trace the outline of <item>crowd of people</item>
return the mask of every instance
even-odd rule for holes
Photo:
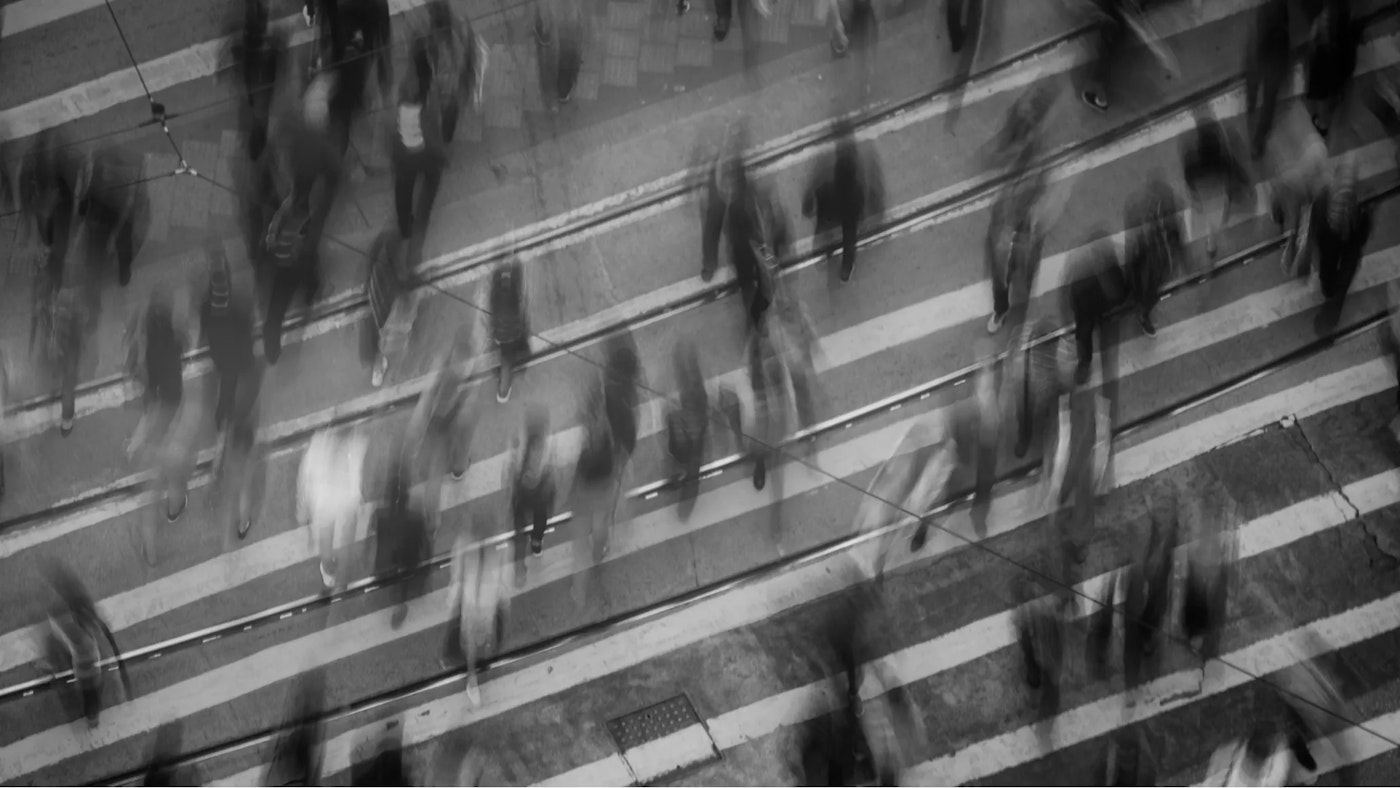
[[[1061,339],[1031,305],[1044,242],[1064,205],[1048,197],[1044,133],[1057,96],[1045,83],[1025,91],[986,150],[988,166],[1008,174],[992,208],[984,254],[993,293],[983,358],[1008,350],[1006,363],[981,368],[969,400],[917,421],[869,485],[855,530],[883,533],[871,577],[880,578],[898,540],[890,525],[915,515],[910,550],[924,550],[937,524],[926,513],[965,481],[973,489],[973,529],[984,536],[1003,443],[1019,458],[1038,456],[1056,544],[1041,593],[1023,587],[1019,640],[1029,685],[1049,717],[1058,706],[1061,666],[1072,648],[1064,635],[1109,458],[1115,401],[1115,313],[1127,309],[1144,335],[1155,337],[1154,308],[1171,278],[1189,269],[1186,217],[1202,222],[1207,257],[1216,257],[1216,236],[1263,184],[1273,218],[1291,234],[1282,265],[1300,277],[1315,269],[1326,304],[1318,330],[1333,330],[1371,230],[1353,158],[1330,159],[1326,141],[1356,65],[1361,30],[1345,0],[1267,1],[1257,9],[1247,52],[1248,139],[1238,139],[1204,113],[1182,147],[1182,195],[1163,172],[1152,173],[1125,207],[1123,259],[1099,227],[1059,290],[1074,333]],[[222,244],[210,242],[196,287],[159,289],[128,318],[126,368],[146,407],[128,450],[151,468],[170,523],[184,516],[201,411],[185,402],[184,354],[205,343],[214,367],[213,422],[221,436],[212,497],[214,516],[242,540],[258,520],[266,474],[257,426],[266,365],[279,364],[286,315],[298,299],[309,309],[322,293],[321,255],[327,221],[352,168],[351,129],[384,116],[394,213],[369,250],[362,355],[374,387],[400,370],[418,314],[417,264],[462,113],[480,111],[490,49],[449,0],[429,0],[424,28],[413,31],[407,72],[395,75],[387,0],[307,0],[304,17],[317,36],[304,63],[271,21],[266,0],[244,0],[234,52],[245,159],[237,169],[241,225],[256,283],[253,298],[236,290]],[[400,628],[426,586],[420,567],[432,554],[443,480],[467,475],[475,425],[489,407],[474,380],[486,349],[498,351],[495,398],[505,404],[532,352],[529,295],[519,259],[497,264],[484,287],[481,317],[462,324],[436,358],[406,427],[390,446],[371,445],[367,424],[329,427],[313,436],[300,463],[296,513],[318,550],[325,589],[344,589],[367,510],[378,575],[402,574],[391,624]],[[818,421],[820,337],[781,268],[799,232],[774,188],[750,171],[748,122],[739,119],[706,154],[700,209],[700,275],[709,282],[727,259],[744,306],[751,411],[732,388],[710,389],[695,345],[682,339],[673,349],[676,389],[665,413],[664,434],[683,519],[692,513],[705,460],[728,441],[752,464],[752,484],[781,502],[780,450],[787,439]],[[512,594],[527,584],[530,559],[542,555],[551,516],[569,505],[575,603],[582,608],[608,548],[638,439],[638,405],[645,374],[635,340],[623,330],[604,343],[596,374],[579,384],[583,439],[573,456],[562,456],[547,409],[526,407],[504,471],[511,555],[484,544],[496,523],[476,514],[454,540],[444,669],[466,667],[468,698],[480,702],[477,674],[502,644]],[[36,272],[30,348],[48,360],[61,401],[61,436],[74,430],[79,363],[99,322],[100,289],[111,273],[125,287],[142,246],[144,199],[135,164],[116,146],[77,149],[56,132],[41,135],[8,183],[18,198]],[[803,770],[813,784],[842,784],[863,759],[890,785],[924,736],[914,699],[895,691],[869,714],[860,701],[866,649],[883,603],[877,582],[825,632],[836,652],[833,674],[846,675],[850,709],[804,749]],[[1165,626],[1179,534],[1174,512],[1155,516],[1140,559],[1109,584],[1083,655],[1102,676],[1113,667],[1109,644],[1122,641],[1117,664],[1130,686],[1145,676]],[[885,215],[882,167],[873,146],[845,119],[831,125],[830,146],[812,167],[797,212],[832,246],[831,263],[841,284],[858,278],[860,238]],[[103,644],[117,645],[80,583],[60,567],[48,665],[74,671],[84,718],[98,724]],[[1174,61],[1129,0],[1084,0],[1096,28],[1097,55],[1078,96],[1092,109],[1107,110],[1126,44],[1136,35],[1169,67]],[[540,0],[533,21],[543,93],[560,104],[571,99],[581,64],[583,13],[577,0]],[[1186,560],[1186,604],[1181,629],[1207,659],[1218,653],[1231,563],[1219,551],[1193,550]],[[1283,167],[1265,158],[1281,89],[1292,67],[1294,13],[1305,28],[1306,97],[1316,134],[1302,159]],[[321,679],[308,675],[293,704],[294,726],[273,767],[308,785],[316,776],[314,716],[325,694]],[[820,2],[835,56],[856,52],[856,70],[868,69],[880,14],[869,0]],[[1230,768],[1255,771],[1285,748],[1308,764],[1305,717],[1290,711],[1289,725],[1252,733]],[[964,82],[982,39],[983,0],[948,0],[944,18]],[[747,73],[755,70],[754,16],[771,13],[765,2],[716,0],[714,37],[722,41],[738,19]],[[1366,104],[1393,135],[1400,131],[1400,78],[1382,75]],[[1139,784],[1147,758],[1136,739],[1107,768],[1111,784]],[[364,784],[402,784],[402,763],[392,742],[371,760]],[[481,748],[470,747],[454,779],[480,778]],[[782,549],[782,522],[774,504],[771,538]],[[154,535],[145,544],[146,561],[158,561]],[[179,730],[172,728],[160,747],[178,746]]]

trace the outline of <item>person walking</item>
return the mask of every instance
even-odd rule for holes
[[[1325,139],[1329,134],[1338,105],[1355,71],[1361,35],[1360,28],[1353,19],[1350,2],[1342,0],[1328,0],[1313,25],[1310,34],[1306,62],[1307,73],[1305,99],[1310,112],[1313,125]]]
[[[500,359],[498,371],[497,399],[501,404],[508,401],[512,390],[515,375],[530,355],[528,305],[522,265],[518,259],[512,258],[493,269],[489,293],[490,315],[493,337]]]
[[[674,473],[681,481],[681,491],[677,514],[682,521],[688,520],[698,497],[702,467],[709,435],[709,397],[705,384],[705,379],[695,347],[688,341],[682,340],[673,348],[672,357],[678,395],[677,399],[669,403],[666,415],[666,431],[667,449]]]
[[[498,652],[503,642],[510,611],[512,574],[516,585],[520,584],[519,575],[514,573],[503,552],[485,544],[473,544],[469,534],[480,529],[473,528],[458,536],[454,546],[451,571],[449,624],[443,660],[445,665],[465,663],[467,668],[466,694],[473,707],[479,706],[481,701],[478,677],[488,660]]]
[[[410,243],[402,240],[400,234],[385,229],[375,240],[370,251],[369,269],[365,289],[371,312],[362,324],[362,358],[372,359],[371,384],[376,388],[381,386],[390,368],[402,360],[416,318],[417,295],[408,259]]]
[[[1355,158],[1348,154],[1337,168],[1324,194],[1313,203],[1311,224],[1316,245],[1319,282],[1326,304],[1317,316],[1316,328],[1321,335],[1330,332],[1339,322],[1348,292],[1361,264],[1372,226],[1371,210],[1359,200]]]
[[[538,557],[543,554],[543,540],[553,506],[556,487],[548,413],[541,405],[530,405],[526,411],[522,432],[512,442],[510,450],[511,461],[505,465],[502,489],[508,491],[508,509],[514,535],[513,547],[515,567],[514,580],[518,588],[526,583],[526,545],[531,555]]]
[[[1038,214],[1038,205],[1044,196],[1047,177],[1044,170],[1030,170],[1035,145],[1021,147],[1020,158],[1013,170],[1018,173],[998,197],[992,208],[985,244],[984,256],[993,292],[993,312],[987,323],[987,332],[994,335],[1001,330],[1012,310],[1010,295],[1013,285],[1022,290],[1027,308],[1033,296],[1047,225]]]
[[[1245,95],[1251,151],[1255,161],[1263,157],[1273,125],[1278,99],[1289,73],[1292,58],[1288,0],[1269,0],[1255,10],[1250,38],[1246,46],[1247,60],[1245,65],[1246,81]]]
[[[320,287],[319,268],[314,236],[310,233],[312,222],[309,203],[298,201],[293,194],[287,198],[272,219],[264,243],[272,268],[270,297],[263,323],[264,355],[270,365],[276,365],[281,356],[283,325],[287,309],[299,293],[304,296],[306,306],[310,308]]]
[[[200,327],[212,361],[217,381],[214,420],[216,430],[223,430],[228,424],[237,404],[248,397],[241,389],[259,384],[254,353],[254,335],[253,315],[245,299],[234,294],[227,260],[220,244],[210,243],[206,250],[209,267],[207,291],[200,306]]]
[[[815,234],[821,235],[839,228],[841,235],[840,282],[849,282],[855,267],[860,222],[883,213],[883,175],[873,149],[868,145],[858,145],[851,125],[845,121],[837,123],[835,131],[836,138],[833,153],[823,158],[814,171],[805,192],[802,209],[804,217],[815,218]]]
[[[326,428],[314,434],[303,456],[298,481],[297,522],[308,528],[308,534],[320,552],[320,573],[326,590],[333,590],[344,584],[350,549],[354,544],[363,496],[363,475],[368,446],[365,436],[355,427],[343,429]]]
[[[415,45],[414,56],[420,67],[406,73],[399,86],[392,157],[395,208],[400,238],[406,242],[413,240],[421,244],[425,234],[447,160],[443,135],[443,120],[437,94],[431,82],[431,54],[422,38]]]
[[[539,76],[542,96],[558,104],[566,104],[571,100],[582,64],[582,49],[584,41],[584,16],[578,0],[535,0],[534,23],[534,35],[537,45]]]
[[[464,99],[469,106],[481,107],[484,81],[489,62],[489,48],[483,38],[473,29],[470,20],[458,20],[447,0],[429,0],[427,7],[430,27],[424,37],[429,54],[431,81],[441,112],[443,141],[450,144],[454,139]]]
[[[144,450],[150,453],[159,470],[158,476],[164,497],[166,521],[174,523],[184,512],[188,502],[189,447],[190,432],[183,423],[183,359],[188,332],[185,309],[177,316],[172,297],[165,291],[157,290],[150,298],[145,308],[135,313],[127,329],[127,354],[128,372],[143,388],[144,412],[126,449],[131,457]]]
[[[1155,338],[1156,330],[1151,313],[1159,301],[1161,288],[1174,269],[1182,247],[1181,211],[1176,195],[1157,172],[1148,178],[1148,184],[1125,209],[1125,227],[1128,233],[1124,264],[1127,288],[1137,307],[1137,319],[1145,335]]]
[[[420,395],[407,433],[412,446],[417,447],[410,455],[416,463],[413,476],[423,481],[423,497],[432,528],[436,529],[439,516],[442,481],[445,476],[459,482],[465,477],[471,462],[469,453],[482,405],[480,399],[485,390],[470,383],[476,372],[477,355],[470,330],[461,329],[448,349],[439,356],[430,375],[428,386]]]
[[[49,608],[40,651],[41,668],[55,676],[71,670],[76,686],[78,704],[90,730],[98,727],[103,706],[104,677],[101,662],[104,642],[109,648],[112,661],[117,665],[122,689],[128,698],[132,695],[130,680],[116,640],[108,624],[98,610],[90,593],[76,575],[65,566],[55,564],[48,568],[47,578],[58,599]]]
[[[406,573],[394,583],[397,591],[398,602],[391,616],[391,628],[397,631],[407,618],[409,601],[423,594],[427,587],[428,575],[422,571],[422,564],[432,556],[432,545],[428,522],[420,506],[414,504],[411,498],[410,479],[406,463],[400,460],[393,463],[390,469],[386,503],[376,508],[372,517],[370,530],[376,542],[375,573],[378,577]]]
[[[1183,139],[1181,154],[1183,177],[1194,208],[1190,216],[1205,219],[1204,235],[1207,255],[1214,259],[1218,248],[1217,236],[1223,230],[1237,206],[1249,211],[1253,198],[1249,177],[1236,152],[1242,149],[1214,117],[1201,112],[1195,119],[1195,130]]]

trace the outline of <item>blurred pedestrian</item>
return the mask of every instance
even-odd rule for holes
[[[182,516],[188,502],[188,433],[183,424],[183,357],[189,333],[185,309],[178,310],[169,292],[158,290],[151,295],[145,308],[135,312],[127,329],[127,369],[132,378],[139,381],[143,390],[144,412],[126,448],[131,456],[144,449],[153,451],[164,498],[167,522],[174,522]]]
[[[209,269],[207,289],[200,307],[200,326],[204,341],[207,345],[217,380],[214,422],[217,430],[223,430],[228,424],[238,403],[257,398],[242,391],[246,387],[256,387],[261,383],[254,354],[254,330],[253,315],[245,298],[234,294],[231,272],[221,244],[211,243],[206,246]]]
[[[116,260],[119,284],[126,286],[130,281],[133,262],[144,240],[144,220],[147,212],[144,186],[141,182],[140,166],[116,146],[104,146],[90,150],[82,165],[78,190],[78,212],[92,227],[93,238],[104,260]]]
[[[48,313],[49,325],[46,346],[47,357],[56,373],[58,393],[61,402],[60,433],[65,438],[73,431],[76,412],[76,388],[78,381],[79,367],[85,344],[84,317],[80,298],[75,287],[65,287],[54,292],[47,299],[47,304],[43,307]]]
[[[287,309],[298,294],[303,295],[307,308],[311,306],[320,288],[319,264],[315,244],[316,240],[310,231],[312,222],[308,202],[298,201],[294,195],[287,198],[272,219],[265,240],[265,247],[272,269],[269,301],[263,323],[264,355],[270,365],[276,365],[281,355],[283,325]]]
[[[386,732],[379,736],[372,744],[372,749],[367,758],[352,758],[350,785],[355,786],[407,786],[412,785],[403,754],[403,727],[401,721],[396,720],[390,723]]]
[[[1263,156],[1273,124],[1279,96],[1291,70],[1292,51],[1287,0],[1269,0],[1255,10],[1251,35],[1247,45],[1246,80],[1246,103],[1252,156],[1257,160]]]
[[[443,476],[459,481],[464,478],[471,463],[469,452],[482,406],[480,399],[485,390],[471,384],[479,356],[473,341],[474,333],[461,328],[449,348],[438,357],[430,373],[428,385],[420,395],[407,433],[411,448],[408,453],[416,462],[415,478],[422,480],[426,510],[434,531],[438,520]]]
[[[357,427],[342,429],[326,428],[314,434],[302,459],[298,483],[297,522],[308,528],[308,535],[319,548],[321,577],[326,590],[336,589],[344,583],[351,547],[355,545],[362,501],[364,464],[368,448],[366,438]]]
[[[954,92],[951,98],[946,127],[949,131],[953,130],[960,112],[963,94],[966,89],[982,41],[983,13],[983,0],[944,0],[944,14],[951,50],[957,58],[954,73]]]
[[[1386,296],[1387,318],[1385,323],[1381,325],[1380,338],[1381,348],[1389,358],[1397,380],[1396,397],[1397,414],[1390,420],[1390,429],[1396,440],[1400,443],[1400,279],[1391,279],[1386,284]]]
[[[1337,107],[1356,69],[1361,33],[1360,28],[1353,19],[1349,0],[1329,0],[1313,24],[1310,32],[1306,62],[1307,76],[1305,97],[1314,127],[1325,137],[1329,134]]]
[[[915,420],[867,487],[856,516],[855,531],[862,534],[877,531],[913,515],[918,524],[911,547],[915,550],[921,549],[927,537],[928,520],[925,516],[946,494],[949,482],[957,469],[957,439],[953,418],[941,409]],[[882,539],[870,575],[874,579],[881,579],[896,537],[892,531]]]
[[[422,67],[407,72],[399,85],[392,157],[395,208],[400,238],[406,242],[413,240],[421,244],[427,230],[430,217],[447,161],[443,131],[443,120],[437,94],[431,83],[430,53],[425,47],[425,42],[420,38],[413,54]]]
[[[1324,194],[1313,203],[1311,224],[1317,255],[1319,284],[1326,303],[1317,318],[1317,331],[1325,334],[1335,328],[1340,318],[1347,294],[1362,262],[1365,248],[1370,236],[1372,222],[1370,207],[1359,199],[1355,158],[1349,153],[1336,169]]]
[[[443,661],[446,665],[465,662],[467,670],[466,694],[474,707],[480,704],[478,674],[501,647],[510,610],[512,575],[517,586],[520,580],[502,550],[493,545],[472,543],[471,533],[482,529],[474,528],[458,536],[454,546],[449,595],[449,624]]]
[[[815,219],[815,233],[821,235],[839,228],[841,233],[841,255],[840,276],[841,282],[848,282],[854,270],[861,221],[883,214],[883,177],[879,162],[871,146],[857,144],[852,125],[842,120],[836,124],[834,151],[819,162],[812,175],[806,189],[802,208],[804,216]]]
[[[103,704],[104,674],[100,664],[104,642],[110,647],[111,659],[117,666],[122,688],[127,697],[131,697],[131,686],[119,648],[109,626],[98,611],[92,596],[75,574],[65,566],[55,565],[48,570],[48,581],[59,599],[49,609],[41,654],[44,668],[53,675],[71,671],[75,681],[78,703],[90,729],[97,728]]]
[[[1014,165],[1012,181],[999,194],[992,207],[984,248],[985,262],[993,290],[993,313],[987,323],[988,334],[994,334],[1001,330],[1012,310],[1010,295],[1013,286],[1022,291],[1027,309],[1035,291],[1035,283],[1048,224],[1039,214],[1038,206],[1045,194],[1046,178],[1044,169],[1033,170],[1029,167],[1036,146],[1028,145],[1021,149],[1021,159]]]
[[[667,448],[673,471],[681,482],[681,492],[678,504],[678,515],[682,521],[687,520],[697,499],[709,434],[710,406],[705,379],[695,347],[690,341],[682,340],[673,348],[672,359],[678,395],[668,406],[666,414]]]
[[[1155,760],[1145,732],[1141,726],[1118,728],[1110,737],[1106,749],[1103,766],[1103,786],[1152,786],[1159,785]]]
[[[508,510],[514,536],[515,585],[523,586],[526,581],[525,557],[527,541],[530,554],[539,558],[543,551],[543,540],[553,506],[556,487],[548,413],[542,406],[532,405],[527,408],[521,434],[511,442],[509,461],[503,469],[502,489],[508,491]]]
[[[1026,684],[1038,699],[1038,718],[1051,722],[1060,709],[1060,689],[1064,660],[1065,621],[1069,611],[1070,597],[1063,593],[1053,592],[1043,596],[1032,596],[1034,590],[1027,582],[1017,595],[1026,601],[1015,610],[1015,624],[1018,644],[1024,667]]]
[[[492,272],[489,296],[491,326],[493,337],[499,356],[497,402],[504,403],[509,400],[515,375],[528,359],[530,352],[528,303],[522,265],[516,257],[499,264]]]
[[[464,101],[471,107],[481,107],[484,80],[489,61],[489,48],[483,38],[474,30],[470,20],[459,20],[447,0],[430,0],[427,5],[430,27],[424,38],[430,55],[431,81],[441,111],[443,140],[449,144],[453,141]]]
[[[1127,568],[1124,595],[1124,640],[1123,649],[1125,686],[1134,687],[1152,673],[1158,651],[1160,631],[1167,621],[1171,603],[1171,589],[1175,565],[1175,553],[1180,540],[1179,523],[1173,502],[1149,494],[1149,537],[1139,558]]]
[[[1054,452],[1044,448],[1056,446],[1060,407],[1063,398],[1073,390],[1074,371],[1077,365],[1076,346],[1071,336],[1057,336],[1048,321],[1042,319],[1026,324],[1017,343],[1011,346],[1016,349],[1016,361],[1008,381],[1016,407],[1017,433],[1014,454],[1019,460],[1034,450],[1043,454],[1043,478],[1050,478]]]
[[[308,25],[316,29],[317,69],[349,65],[354,67],[353,78],[360,86],[359,95],[348,96],[353,103],[348,109],[351,115],[359,111],[364,89],[370,82],[369,73],[372,68],[377,72],[379,90],[386,96],[392,85],[392,41],[391,16],[388,0],[303,0],[303,15]]]
[[[289,43],[285,34],[280,28],[269,24],[268,0],[243,0],[244,14],[237,36],[233,58],[238,68],[242,91],[240,106],[240,123],[249,159],[255,161],[260,159],[266,146],[272,107]]]
[[[446,786],[457,788],[480,786],[485,784],[485,774],[492,764],[491,747],[474,738],[459,738],[455,741],[445,737],[440,737],[437,749],[432,759],[431,778],[425,784],[435,786]]]
[[[1184,232],[1181,226],[1181,209],[1175,193],[1158,172],[1148,177],[1148,185],[1131,200],[1125,210],[1126,245],[1124,259],[1124,273],[1129,292],[1137,307],[1138,322],[1146,336],[1155,337],[1156,332],[1151,313],[1160,299],[1161,289],[1174,270],[1181,253]]]
[[[418,301],[414,279],[408,258],[410,245],[392,230],[385,230],[375,239],[370,251],[369,269],[365,288],[370,311],[362,327],[362,359],[372,359],[371,385],[377,388],[381,386],[390,368],[402,361],[416,317]]]
[[[767,0],[713,0],[713,8],[715,19],[713,31],[715,43],[724,42],[737,18],[742,41],[740,46],[744,73],[751,87],[756,86],[759,42],[758,25],[771,14]],[[828,0],[834,5],[841,0]],[[819,22],[821,18],[819,9]]]
[[[1128,33],[1123,0],[1092,0],[1087,4],[1090,8],[1090,16],[1096,26],[1093,57],[1088,79],[1085,86],[1081,91],[1081,97],[1090,107],[1104,112],[1109,108],[1112,80],[1116,67],[1120,64],[1121,56]]]
[[[1194,206],[1193,216],[1204,218],[1205,228],[1204,232],[1207,254],[1212,258],[1217,254],[1217,236],[1227,224],[1234,209],[1238,207],[1249,210],[1253,197],[1249,177],[1236,152],[1243,149],[1215,118],[1201,112],[1196,116],[1194,132],[1183,139],[1181,154],[1184,180]]]
[[[178,779],[177,771],[173,762],[179,757],[183,731],[183,721],[177,718],[161,725],[157,730],[149,767],[142,783],[147,786],[173,786],[183,784]]]
[[[317,784],[321,775],[323,727],[319,717],[325,704],[324,669],[313,668],[297,676],[290,692],[285,724],[278,739],[261,784],[287,786],[309,786]]]
[[[400,628],[407,616],[409,602],[424,593],[427,587],[428,576],[420,567],[432,556],[432,543],[427,520],[421,507],[412,501],[408,469],[402,461],[392,463],[389,475],[386,503],[376,508],[371,521],[371,530],[376,542],[375,574],[379,577],[408,573],[394,582],[398,603],[391,617],[391,626],[395,631]]]
[[[534,34],[537,45],[539,76],[542,96],[561,105],[569,102],[575,89],[582,64],[585,24],[583,11],[578,0],[534,0]]]
[[[1082,385],[1089,382],[1094,354],[1095,337],[1107,324],[1110,312],[1121,304],[1128,295],[1128,288],[1114,250],[1105,233],[1100,229],[1090,235],[1089,249],[1082,253],[1071,269],[1071,281],[1069,287],[1070,311],[1075,319],[1075,335],[1078,353],[1078,364],[1076,370],[1076,383]],[[1107,348],[1111,341],[1100,336],[1102,347]]]

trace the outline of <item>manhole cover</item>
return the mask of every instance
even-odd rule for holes
[[[607,722],[607,727],[638,783],[646,785],[681,771],[719,760],[720,754],[702,721],[685,694],[672,698]]]

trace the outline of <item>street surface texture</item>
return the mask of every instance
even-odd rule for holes
[[[483,107],[466,113],[425,242],[425,287],[408,359],[376,390],[359,351],[365,249],[392,220],[392,187],[372,116],[357,127],[350,181],[327,230],[323,303],[293,320],[282,359],[263,382],[261,435],[272,443],[264,505],[244,542],[209,503],[208,465],[217,442],[207,413],[213,378],[200,351],[187,358],[186,414],[200,449],[186,516],[169,525],[144,468],[125,453],[141,404],[122,372],[126,318],[153,290],[192,281],[210,239],[228,249],[238,289],[252,288],[235,193],[241,159],[233,83],[209,57],[235,16],[222,0],[17,1],[0,6],[0,130],[8,166],[34,132],[57,127],[82,144],[117,145],[139,162],[150,205],[148,233],[129,288],[108,288],[82,370],[75,431],[60,438],[53,381],[28,352],[31,278],[26,250],[0,244],[0,342],[10,381],[0,528],[0,782],[77,785],[118,779],[144,768],[161,724],[184,720],[182,782],[257,784],[274,748],[256,737],[281,726],[296,675],[323,667],[329,708],[386,700],[327,722],[327,779],[341,785],[383,732],[397,726],[418,781],[467,740],[490,753],[483,784],[776,784],[799,781],[798,738],[845,702],[821,629],[866,589],[872,542],[793,560],[850,534],[866,486],[914,418],[962,403],[971,386],[946,386],[841,424],[787,454],[758,493],[742,463],[706,479],[690,516],[680,517],[675,489],[626,499],[587,604],[574,604],[571,522],[553,528],[512,601],[502,649],[528,655],[484,672],[477,707],[442,665],[448,572],[436,569],[400,628],[390,627],[397,588],[372,586],[215,640],[195,633],[321,594],[317,551],[294,517],[296,472],[311,433],[342,418],[364,419],[374,480],[436,353],[463,324],[479,324],[489,263],[522,248],[535,353],[506,405],[483,393],[467,477],[443,482],[434,554],[444,556],[464,527],[490,538],[508,529],[500,468],[527,406],[550,411],[562,481],[556,511],[571,511],[571,463],[580,440],[577,393],[600,359],[599,332],[631,327],[644,365],[639,444],[623,484],[630,490],[668,477],[663,408],[676,389],[670,352],[681,339],[695,342],[711,389],[734,384],[750,411],[740,298],[732,288],[701,300],[699,205],[692,191],[666,196],[731,118],[748,112],[755,149],[783,153],[761,169],[792,219],[802,260],[784,274],[820,333],[818,421],[834,420],[993,356],[1007,341],[985,334],[991,299],[982,253],[996,171],[980,154],[1018,95],[1041,84],[1059,94],[1044,148],[1056,212],[1031,310],[1059,326],[1071,322],[1060,304],[1067,263],[1090,243],[1121,230],[1123,205],[1155,174],[1182,190],[1179,150],[1194,113],[1204,107],[1243,134],[1242,46],[1256,0],[1168,3],[1150,16],[1181,65],[1170,75],[1140,46],[1127,52],[1112,110],[1096,114],[1077,99],[1087,40],[1055,2],[999,3],[954,125],[946,86],[954,70],[939,3],[916,4],[885,20],[868,86],[832,51],[809,2],[778,0],[761,28],[757,85],[743,75],[739,29],[716,45],[707,2],[677,19],[673,2],[589,1],[583,73],[573,102],[555,110],[540,99],[528,4],[454,1],[492,46]],[[1092,784],[1110,739],[1141,733],[1164,785],[1206,781],[1211,752],[1242,734],[1270,680],[1312,646],[1356,714],[1327,728],[1350,762],[1320,746],[1318,784],[1335,784],[1344,766],[1364,785],[1400,782],[1400,530],[1400,448],[1387,427],[1396,415],[1395,376],[1371,328],[1317,350],[1318,286],[1283,274],[1277,244],[1232,260],[1281,234],[1258,199],[1223,229],[1212,260],[1200,218],[1189,214],[1185,275],[1223,266],[1217,276],[1181,287],[1157,309],[1155,339],[1126,317],[1104,333],[1105,373],[1117,392],[1114,425],[1146,424],[1121,436],[1075,579],[1092,596],[1143,549],[1150,507],[1175,507],[1187,543],[1224,528],[1241,550],[1219,659],[1205,663],[1170,636],[1142,686],[1093,679],[1077,656],[1067,660],[1060,713],[1043,720],[1027,687],[1011,621],[1027,579],[1059,552],[1035,481],[1001,484],[984,535],[955,507],[919,552],[898,529],[867,654],[866,706],[905,686],[926,727],[907,784]],[[884,166],[889,231],[867,237],[852,282],[842,285],[798,206],[823,145],[807,144],[835,114],[905,105],[862,126]],[[3,693],[39,677],[36,640],[52,602],[43,571],[59,559],[85,580],[131,661],[129,698],[109,682],[101,725],[91,732],[56,689]],[[1394,144],[1362,109],[1347,104],[1328,151],[1357,160],[1363,195],[1376,195],[1374,233],[1337,331],[1382,314],[1387,283],[1400,277],[1400,214]],[[657,750],[623,749],[608,722],[683,695],[698,719]],[[1381,13],[1366,29],[1355,90],[1400,63],[1400,18]],[[1298,80],[1286,87],[1268,163],[1292,162],[1312,132]],[[396,69],[422,9],[395,0]],[[352,581],[373,575],[373,539],[362,524]],[[1078,655],[1088,603],[1065,639]],[[1027,468],[1006,443],[998,469]],[[164,104],[168,122],[149,124],[151,99]],[[293,16],[297,3],[273,2],[275,19]],[[709,459],[737,451],[722,435]],[[14,215],[4,214],[0,238],[13,238]],[[691,601],[688,594],[746,581]],[[1249,380],[1205,401],[1224,382]]]

